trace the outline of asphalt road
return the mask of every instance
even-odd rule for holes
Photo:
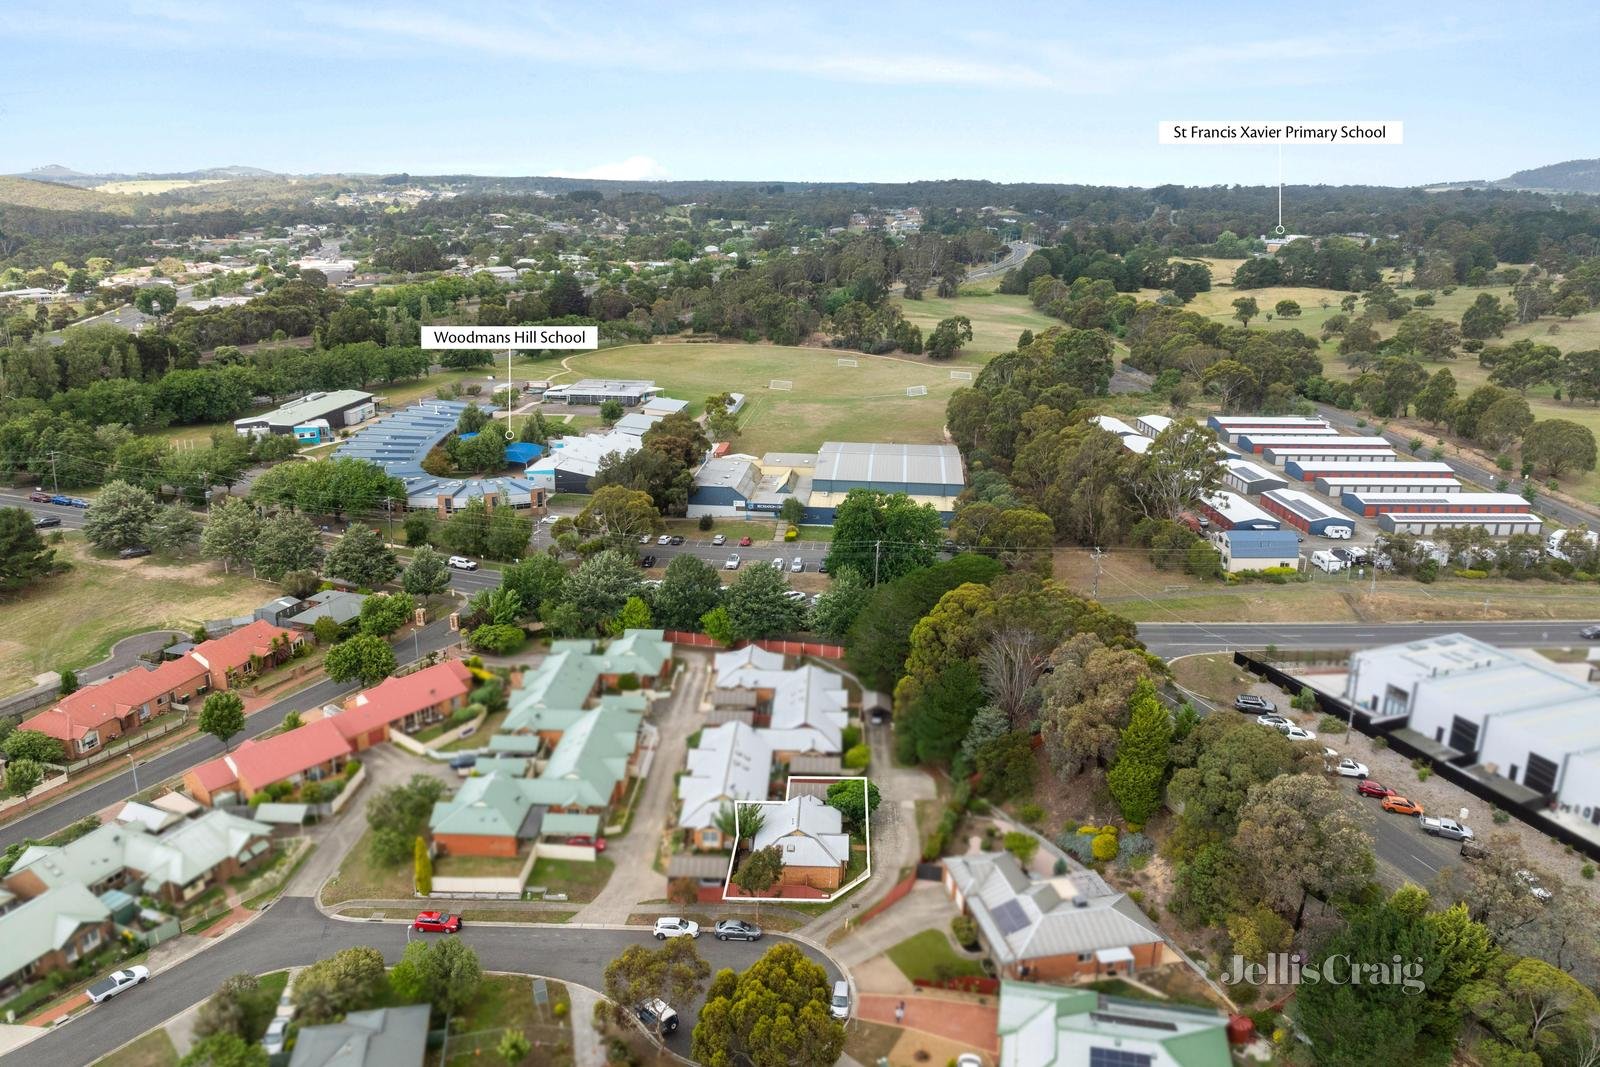
[[[967,280],[977,280],[998,274],[1002,274],[1021,265],[1040,246],[1021,241],[1009,242],[1010,251],[1006,257],[994,263],[982,265],[969,270],[967,274]]]
[[[133,767],[105,778],[88,787],[0,827],[0,849],[27,838],[39,838],[59,830],[77,820],[126,799],[145,788],[224,753],[223,744],[210,735],[200,735]],[[359,683],[338,683],[325,679],[248,716],[244,730],[231,741],[235,743],[259,735],[279,725],[290,710],[304,711],[334,700],[360,688]],[[442,620],[425,626],[416,637],[405,637],[396,646],[397,658],[404,662],[455,643],[458,635],[449,629],[447,621]]]
[[[0,491],[0,507],[19,507],[35,516],[52,516],[61,519],[61,529],[80,529],[84,524],[87,510],[71,506],[31,502],[26,491]]]
[[[1137,634],[1152,651],[1167,657],[1244,648],[1263,648],[1269,644],[1282,648],[1365,648],[1460,632],[1492,644],[1529,647],[1551,644],[1584,644],[1577,631],[1594,620],[1537,620],[1531,621],[1473,622],[1323,623],[1140,623]]]
[[[325,918],[307,898],[281,900],[221,944],[201,952],[113,1000],[90,1009],[70,1023],[34,1041],[0,1061],[38,1067],[82,1067],[214,993],[224,979],[236,973],[260,973],[309,964],[350,946],[365,945],[381,950],[391,964],[398,962],[407,942],[409,926],[395,922],[349,922]],[[604,967],[630,944],[655,944],[646,931],[516,925],[467,927],[458,936],[476,950],[485,970],[530,973],[602,989]],[[757,943],[719,942],[705,934],[696,945],[714,972],[724,967],[744,969],[783,936],[774,934]],[[687,1056],[692,1030],[703,1002],[703,996],[692,1005],[674,1004],[682,1022],[668,1046]],[[802,945],[802,949],[827,969],[830,983],[838,978],[838,971],[827,958]],[[574,1019],[576,1025],[588,1025],[588,1019]]]
[[[1576,507],[1542,494],[1534,502],[1534,510],[1567,526],[1594,525],[1600,522],[1600,509]],[[1464,479],[1491,490],[1500,479],[1507,477],[1505,473],[1462,458],[1447,456],[1441,459]],[[1372,428],[1361,428],[1356,425],[1358,415],[1325,405],[1318,405],[1318,413],[1336,427],[1369,435]],[[1409,454],[1409,441],[1415,434],[1395,431],[1382,434],[1402,455]],[[1513,491],[1519,491],[1516,479],[1506,478],[1513,483]]]

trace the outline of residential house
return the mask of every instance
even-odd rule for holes
[[[302,1026],[298,1031],[288,1067],[422,1067],[428,1044],[430,1005],[422,1004],[347,1013],[342,1022],[316,1026]]]
[[[271,827],[224,811],[212,811],[197,819],[185,820],[158,836],[134,825],[107,824],[62,846],[30,845],[3,880],[6,890],[20,897],[31,898],[68,885],[81,885],[97,896],[115,889],[155,897],[171,905],[182,905],[210,888],[254,869],[269,855]]]
[[[225,796],[244,801],[277,782],[299,783],[320,780],[337,774],[353,755],[353,749],[334,719],[320,719],[271,737],[243,741],[230,753],[191,769],[184,774],[185,788],[191,797],[209,807]]]
[[[686,831],[692,847],[699,849],[725,849],[733,846],[716,824],[717,815],[726,805],[767,800],[772,770],[772,750],[759,731],[744,723],[731,722],[703,729],[698,746],[687,752],[687,772],[677,783],[681,807],[677,826]]]
[[[623,799],[643,738],[641,711],[610,704],[590,709],[563,733],[538,774],[534,795],[538,801],[557,811],[580,811],[601,814]]]
[[[113,936],[113,922],[109,908],[84,886],[68,883],[16,904],[0,914],[0,990],[12,991],[35,979],[71,966],[97,950]]]
[[[599,672],[599,682],[603,689],[620,689],[630,677],[644,691],[664,688],[672,673],[672,645],[664,639],[664,631],[659,629],[630,629],[608,643],[603,650],[592,653]]]
[[[37,731],[62,741],[68,760],[81,759],[178,705],[186,705],[207,690],[210,684],[205,666],[190,657],[165,662],[154,669],[135,668],[94,685],[83,687],[60,699],[53,707],[23,721],[18,728]]]
[[[236,688],[250,678],[289,659],[295,647],[305,642],[305,635],[262,620],[256,620],[223,636],[202,642],[188,654],[207,670],[210,687],[215,690]]]
[[[998,1023],[1001,1067],[1229,1067],[1232,1063],[1227,1037],[1228,1016],[1204,1008],[1108,996],[1091,990],[1006,981],[1001,984]]]
[[[1130,898],[1111,889],[1091,871],[1045,880],[1032,880],[1012,853],[1002,852],[944,858],[944,884],[956,905],[976,921],[981,941],[1003,977],[1057,980],[1136,973],[1176,959],[1167,948],[1162,934]]]
[[[447,660],[407,675],[388,678],[375,687],[358,693],[347,699],[341,712],[326,714],[357,753],[387,740],[391,729],[412,733],[446,719],[456,711],[466,706],[474,678],[465,665],[458,660]]]
[[[547,805],[538,802],[538,780],[493,772],[468,778],[449,800],[437,802],[430,817],[430,833],[436,851],[444,855],[513,857],[547,836],[559,841],[573,835],[598,836],[601,826],[601,815],[581,812],[552,812]]]
[[[296,610],[284,620],[285,625],[307,631],[311,630],[319,619],[328,618],[342,627],[357,620],[367,596],[346,590],[330,589],[317,592],[303,602],[297,604]]]
[[[815,796],[802,794],[781,802],[763,804],[764,822],[752,839],[752,848],[758,850],[776,846],[781,850],[783,871],[780,881],[782,885],[804,885],[823,890],[833,890],[840,887],[851,853],[850,836],[842,830],[842,814]]]
[[[715,656],[715,677],[711,699],[713,710],[738,709],[741,718],[757,728],[778,762],[786,763],[796,756],[841,754],[843,731],[849,722],[849,694],[840,675],[813,664],[784,671],[782,655],[750,646]]]

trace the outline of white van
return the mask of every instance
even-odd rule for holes
[[[848,981],[844,980],[834,982],[830,1004],[830,1013],[833,1018],[841,1020],[848,1019],[850,1012],[850,994]]]
[[[1330,550],[1317,550],[1311,554],[1310,560],[1312,565],[1325,572],[1331,574],[1344,570],[1348,565],[1347,561],[1337,556]]]

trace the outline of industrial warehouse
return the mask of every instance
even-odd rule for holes
[[[834,511],[849,490],[859,488],[891,493],[905,493],[917,502],[931,504],[946,521],[953,516],[956,498],[966,485],[965,470],[958,450],[952,445],[907,445],[876,443],[825,442],[816,453],[769,453],[759,459],[742,453],[709,457],[696,472],[688,504],[688,516],[738,516],[761,513],[775,514],[787,499],[798,499],[805,509],[804,522],[822,525],[832,524]]]

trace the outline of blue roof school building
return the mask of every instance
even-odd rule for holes
[[[422,460],[454,431],[467,402],[435,400],[421,402],[386,417],[357,433],[332,453],[335,458],[362,458],[381,467],[405,485],[407,510],[431,510],[442,516],[464,508],[474,500],[482,500],[493,506],[508,506],[519,510],[544,506],[546,493],[524,477],[505,475],[466,479],[442,478],[423,471]],[[539,457],[535,453],[526,459],[512,459],[515,448],[517,458],[540,446],[508,444],[507,460],[524,468]],[[489,405],[480,405],[486,411],[495,410]]]
[[[688,504],[688,516],[776,515],[788,498],[798,499],[804,508],[804,523],[831,525],[836,508],[850,489],[863,488],[890,493],[903,492],[919,503],[931,503],[947,521],[952,516],[956,498],[965,487],[965,471],[958,449],[949,445],[905,445],[874,443],[825,442],[816,453],[770,453],[760,458],[739,453],[707,459],[696,472]]]

